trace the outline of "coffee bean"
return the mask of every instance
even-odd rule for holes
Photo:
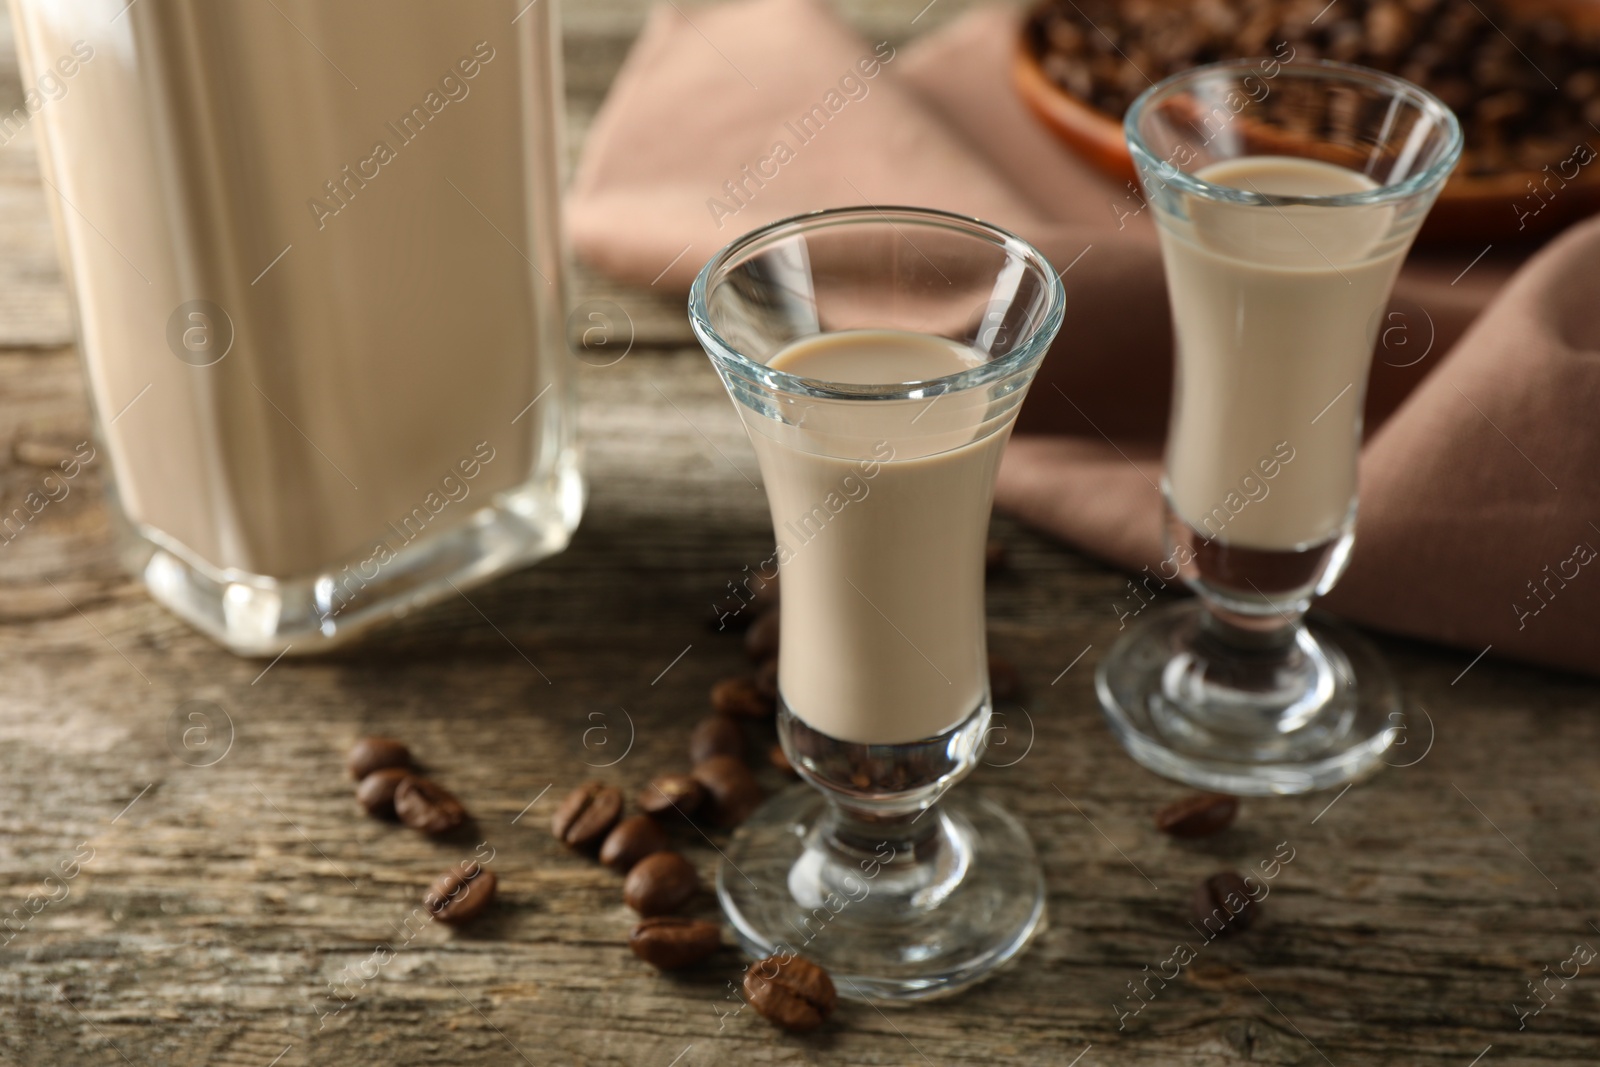
[[[629,946],[637,957],[661,970],[679,970],[695,965],[712,955],[721,945],[720,928],[714,923],[704,920],[665,916],[645,918],[635,926],[629,936]]]
[[[1549,135],[1570,145],[1592,133],[1585,123],[1587,107],[1600,119],[1600,101],[1583,81],[1574,89],[1567,84],[1569,73],[1595,67],[1596,39],[1562,9],[1561,17],[1532,17],[1510,0],[1347,0],[1330,8],[1314,1],[1236,0],[1232,3],[1164,4],[1086,0],[1048,0],[1035,6],[1024,33],[1047,78],[1114,118],[1120,118],[1134,96],[1153,80],[1212,60],[1264,56],[1292,43],[1297,63],[1327,57],[1399,74],[1436,93],[1463,120],[1466,148],[1462,172],[1483,176],[1518,169],[1537,171],[1553,159],[1522,146],[1525,139]],[[1279,82],[1273,87],[1295,111],[1279,111],[1273,119],[1290,131],[1338,133],[1342,126],[1336,114],[1320,115],[1321,104],[1306,100],[1303,114],[1292,86]],[[1480,113],[1482,103],[1509,92],[1524,95],[1526,104],[1509,113],[1504,99]]]
[[[789,777],[798,777],[798,774],[788,757],[781,743],[772,745],[768,754],[770,764],[781,773]]]
[[[1360,56],[1364,45],[1363,27],[1353,20],[1333,20],[1327,30],[1327,51],[1328,57],[1341,62],[1352,62]]]
[[[726,715],[713,715],[702,720],[690,734],[689,753],[692,762],[699,763],[714,756],[723,755],[742,760],[745,752],[745,741],[743,731],[738,722]]]
[[[1387,0],[1371,6],[1367,11],[1364,26],[1371,50],[1374,54],[1386,57],[1398,55],[1411,41],[1411,28],[1409,16],[1401,4],[1392,0]]]
[[[410,827],[431,834],[441,834],[457,828],[466,819],[466,811],[458,799],[438,784],[428,779],[408,775],[397,784],[393,798],[394,809],[401,822]]]
[[[747,628],[753,619],[748,602],[738,595],[729,593],[712,601],[707,623],[708,628],[716,633],[741,631]]]
[[[358,740],[347,755],[347,768],[353,780],[360,781],[376,770],[393,767],[406,767],[410,765],[411,759],[407,746],[395,739],[379,736],[365,736]]]
[[[763,661],[757,668],[754,679],[756,688],[765,699],[773,703],[775,708],[779,693],[779,662],[777,658],[772,658]]]
[[[878,792],[901,793],[924,784],[931,785],[936,783],[944,763],[944,757],[923,754],[912,757],[908,760],[889,758],[848,759],[848,778],[854,788],[863,792]],[[835,756],[833,762],[835,767],[844,770],[839,757]]]
[[[759,662],[778,656],[780,640],[780,614],[775,610],[769,610],[758,617],[745,633],[745,648],[752,661]]]
[[[1251,895],[1249,885],[1245,878],[1234,872],[1222,872],[1207,878],[1197,886],[1194,897],[1194,910],[1208,936],[1225,935],[1248,929],[1259,917],[1261,906]]]
[[[798,1032],[814,1030],[826,1020],[837,1005],[837,994],[831,979],[823,969],[805,958],[791,955],[778,955],[754,962],[747,969],[743,982],[746,1000],[768,1021],[785,1030]]]
[[[1044,25],[1046,35],[1053,50],[1063,55],[1075,55],[1082,51],[1085,43],[1083,31],[1076,25],[1062,17],[1056,12],[1047,12],[1048,21]]]
[[[424,898],[424,903],[435,920],[452,925],[459,925],[470,921],[483,911],[494,898],[497,885],[496,875],[475,861],[467,861],[454,867],[435,881]]]
[[[780,602],[781,594],[780,581],[781,575],[775,573],[769,580],[758,576],[746,587],[752,589],[752,597],[749,603],[750,609],[758,614],[763,614],[776,608]]]
[[[1583,107],[1582,118],[1590,126],[1600,127],[1600,98],[1589,100]]]
[[[1016,669],[1009,661],[1000,656],[992,654],[988,657],[988,668],[992,698],[997,701],[1010,701],[1016,699],[1021,691],[1020,679]]]
[[[616,824],[623,810],[623,798],[620,791],[603,783],[591,781],[572,790],[552,817],[551,824],[553,835],[571,848],[583,850],[597,847]]]
[[[1563,91],[1568,98],[1581,104],[1600,97],[1600,70],[1590,68],[1577,71],[1563,81]]]
[[[713,686],[710,693],[711,705],[714,713],[753,718],[771,717],[775,709],[773,702],[762,694],[753,677],[741,676],[723,679]]]
[[[357,799],[369,815],[381,818],[392,819],[397,818],[394,803],[396,790],[402,780],[412,775],[411,771],[403,767],[387,767],[373,771],[360,780],[356,793]]]
[[[1235,796],[1216,793],[1199,793],[1187,796],[1163,807],[1156,814],[1155,820],[1158,830],[1178,838],[1200,838],[1215,835],[1228,827],[1235,819],[1239,803]]]
[[[621,873],[627,873],[638,861],[667,847],[666,835],[658,823],[650,815],[638,814],[623,820],[612,829],[603,842],[599,857],[601,863]]]
[[[1476,91],[1469,80],[1462,78],[1448,77],[1437,80],[1434,86],[1434,92],[1442,101],[1454,111],[1464,114],[1471,110]]]
[[[1009,562],[1009,551],[1005,543],[990,538],[985,545],[985,566],[986,572],[995,572],[1006,568]]]
[[[763,798],[763,791],[751,771],[741,760],[725,755],[717,755],[696,764],[692,774],[707,791],[709,802],[707,806],[711,821],[722,828],[731,828],[744,822],[760,804]]]
[[[691,816],[698,810],[706,798],[704,787],[689,774],[663,774],[652,780],[638,796],[636,802],[638,807],[647,814],[662,816],[669,815]]]
[[[659,850],[635,864],[625,877],[623,890],[625,904],[644,917],[663,915],[678,910],[700,890],[700,880],[695,868],[679,853]]]

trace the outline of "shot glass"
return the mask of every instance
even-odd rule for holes
[[[1343,573],[1354,541],[1363,405],[1373,349],[1393,283],[1411,243],[1462,148],[1461,128],[1448,108],[1424,90],[1393,76],[1339,63],[1242,60],[1196,68],[1158,83],[1135,101],[1125,117],[1126,135],[1160,238],[1176,339],[1176,374],[1164,477],[1167,552],[1160,577],[1185,581],[1196,599],[1141,615],[1099,665],[1096,688],[1109,723],[1135,760],[1160,774],[1204,788],[1242,794],[1292,794],[1343,784],[1375,770],[1404,725],[1400,695],[1377,650],[1351,630],[1305,612]]]
[[[985,638],[984,551],[998,460],[1030,381],[1062,321],[1063,288],[1046,259],[1020,238],[975,220],[932,210],[870,207],[823,211],[770,225],[735,241],[704,266],[689,297],[692,325],[735,403],[757,453],[773,520],[781,584],[778,731],[785,753],[805,782],[770,800],[735,833],[718,873],[718,898],[743,947],[756,957],[795,952],[826,966],[844,997],[898,1003],[947,994],[981,980],[1022,951],[1045,918],[1041,865],[1022,826],[986,799],[946,794],[980,759],[992,713]],[[953,359],[951,373],[918,377],[916,369]],[[787,363],[805,345],[819,358]]]

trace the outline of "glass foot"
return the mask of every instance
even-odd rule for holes
[[[1114,733],[1136,761],[1159,775],[1205,789],[1241,795],[1292,795],[1345,784],[1374,773],[1405,725],[1399,690],[1377,650],[1362,636],[1323,617],[1312,618],[1289,629],[1287,643],[1259,648],[1239,647],[1218,636],[1197,599],[1153,612],[1124,634],[1099,666],[1095,683],[1102,708]]]
[[[757,959],[786,951],[806,957],[828,970],[842,998],[885,1004],[901,1004],[950,995],[987,978],[1020,953],[1045,923],[1043,872],[1029,838],[1016,819],[986,800],[949,795],[919,816],[914,845],[902,838],[873,845],[858,838],[856,847],[843,845],[832,832],[836,812],[823,794],[802,783],[771,799],[737,831],[718,869],[717,896],[744,950]]]

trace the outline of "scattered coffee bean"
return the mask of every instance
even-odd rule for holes
[[[715,633],[732,632],[739,632],[747,628],[753,619],[749,603],[740,596],[730,593],[712,601],[707,619],[707,627]]]
[[[679,970],[695,965],[712,955],[721,945],[720,928],[714,923],[704,920],[665,916],[645,918],[633,928],[629,938],[629,947],[638,958],[661,970]]]
[[[603,842],[599,857],[601,864],[625,874],[638,862],[648,856],[667,848],[666,836],[660,825],[650,815],[638,814],[623,820],[612,829]]]
[[[779,692],[778,680],[779,674],[779,662],[777,658],[772,658],[763,661],[757,668],[754,681],[757,689],[765,699],[773,703],[775,707]]]
[[[623,889],[625,903],[642,916],[649,917],[667,914],[678,910],[700,890],[700,880],[695,868],[678,852],[658,851],[635,864],[625,877]]]
[[[782,575],[775,574],[769,579],[758,578],[749,584],[752,591],[752,598],[749,603],[750,609],[761,615],[778,607],[781,596],[780,580]]]
[[[715,713],[752,718],[762,718],[771,716],[775,709],[773,702],[762,694],[753,677],[740,676],[723,679],[712,687],[710,695],[712,708]]]
[[[764,793],[749,767],[740,760],[726,755],[718,755],[697,763],[692,774],[707,791],[709,802],[707,806],[711,820],[719,827],[731,828],[745,821],[761,802]]]
[[[988,658],[988,665],[991,693],[995,701],[1010,701],[1016,699],[1021,691],[1020,678],[1016,669],[1009,661],[1000,656],[992,654]]]
[[[401,781],[413,774],[405,767],[386,767],[374,771],[362,778],[357,788],[356,794],[358,801],[370,816],[391,819],[397,818],[394,803],[396,790]]]
[[[757,618],[745,633],[745,648],[752,661],[759,662],[778,656],[780,634],[779,611],[769,610]]]
[[[454,867],[435,881],[424,898],[425,905],[435,920],[452,925],[459,925],[469,922],[484,910],[494,898],[497,885],[496,875],[475,861],[467,861]]]
[[[459,827],[466,818],[466,811],[458,799],[438,784],[428,779],[411,776],[402,779],[395,788],[393,800],[396,815],[406,826],[431,834],[441,834]]]
[[[990,538],[985,545],[985,570],[990,573],[1005,569],[1009,563],[1009,551],[1005,543]]]
[[[1177,838],[1200,838],[1215,835],[1228,827],[1235,819],[1239,803],[1235,796],[1216,793],[1199,793],[1187,796],[1163,807],[1156,814],[1156,826],[1161,831]]]
[[[647,814],[662,816],[673,814],[687,817],[693,815],[700,807],[706,797],[704,787],[689,774],[663,774],[652,780],[639,795],[636,802],[638,807]]]
[[[742,982],[746,1000],[768,1021],[785,1030],[796,1032],[814,1030],[826,1020],[837,1005],[837,994],[831,979],[823,969],[805,958],[791,955],[770,957],[751,963]]]
[[[617,823],[623,808],[623,798],[620,791],[603,783],[591,781],[572,790],[552,817],[551,827],[555,837],[573,849],[590,849],[598,846]]]
[[[347,767],[353,780],[360,781],[376,770],[393,767],[408,767],[411,761],[409,750],[402,742],[382,736],[366,736],[358,740],[347,755]]]
[[[768,755],[770,764],[785,776],[798,778],[798,774],[788,757],[781,743],[771,745]]]
[[[738,722],[729,716],[720,714],[707,717],[698,724],[690,735],[689,752],[692,763],[699,763],[714,756],[723,755],[742,760],[745,753],[745,741],[743,731]]]
[[[1224,935],[1248,929],[1259,917],[1261,906],[1251,895],[1248,882],[1236,872],[1221,872],[1200,882],[1194,894],[1194,909],[1207,935]]]

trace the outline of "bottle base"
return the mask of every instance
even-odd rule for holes
[[[1294,625],[1288,644],[1259,650],[1228,647],[1208,633],[1203,605],[1195,599],[1148,615],[1125,634],[1101,663],[1096,674],[1097,694],[1110,727],[1135,761],[1161,776],[1204,789],[1249,796],[1292,795],[1342,785],[1374,774],[1405,727],[1400,692],[1377,650],[1362,636],[1321,616]]]
[[[802,955],[828,970],[842,998],[885,1005],[905,1004],[952,995],[988,978],[1018,956],[1046,923],[1043,873],[1030,839],[1017,820],[990,802],[952,793],[923,813],[936,827],[907,856],[903,847],[864,845],[854,856],[828,844],[830,804],[825,795],[802,783],[769,800],[735,833],[717,872],[718,898],[743,950],[756,959],[784,953]]]
[[[585,500],[585,484],[575,464],[568,464],[553,477],[495,495],[494,503],[475,512],[462,525],[417,539],[376,564],[370,553],[337,563],[320,573],[288,580],[216,568],[158,532],[123,523],[123,563],[144,582],[154,600],[237,655],[255,657],[314,653],[334,649],[385,623],[509,571],[563,551],[579,521]]]

